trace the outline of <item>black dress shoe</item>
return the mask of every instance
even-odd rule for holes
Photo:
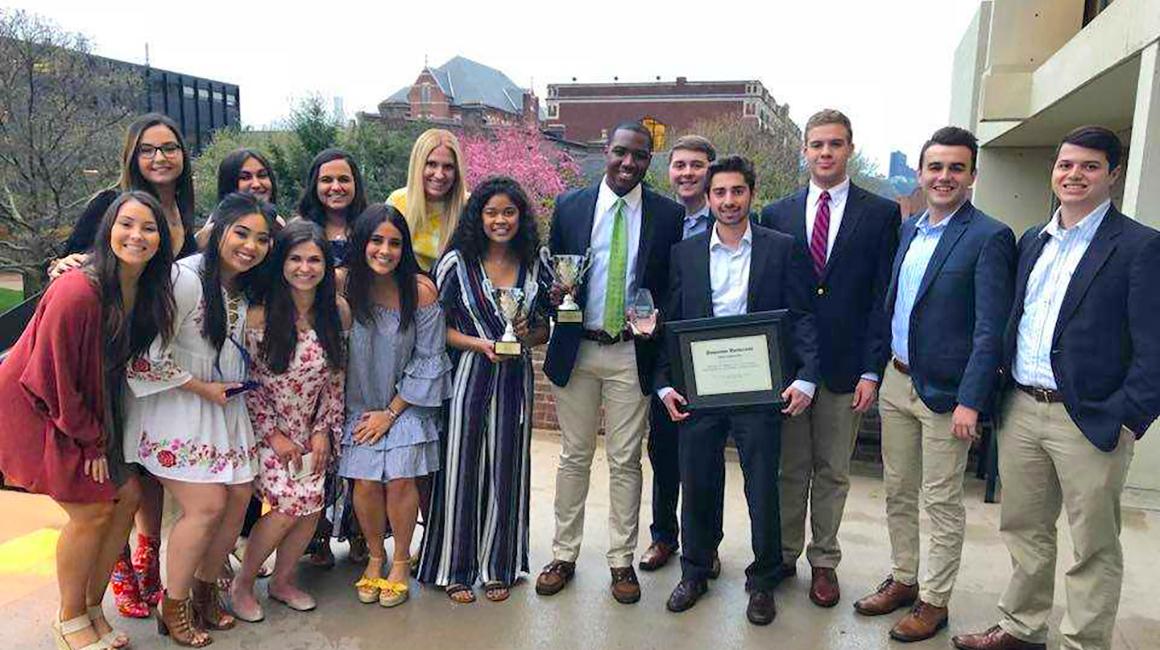
[[[722,568],[721,562],[718,553],[715,551],[711,563],[709,578],[716,580],[720,576]]]
[[[666,608],[672,612],[682,612],[691,608],[695,605],[698,599],[707,592],[707,586],[705,582],[701,580],[681,580],[671,594],[666,604]]]
[[[776,618],[776,608],[774,598],[772,591],[757,589],[750,594],[746,615],[749,622],[755,625],[768,625]]]

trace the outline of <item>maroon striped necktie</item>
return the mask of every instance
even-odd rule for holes
[[[828,234],[830,217],[830,209],[829,205],[830,197],[828,191],[823,191],[819,198],[815,221],[810,244],[810,251],[817,277],[822,278],[825,267],[827,255]]]

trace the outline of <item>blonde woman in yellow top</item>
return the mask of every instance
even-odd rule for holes
[[[404,215],[412,234],[414,251],[420,266],[425,272],[430,271],[445,248],[467,199],[465,172],[462,153],[456,136],[447,130],[430,128],[418,137],[410,155],[407,186],[391,193],[386,202]]]

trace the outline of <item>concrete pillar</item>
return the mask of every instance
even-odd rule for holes
[[[1082,28],[1084,2],[1080,1],[1040,0],[994,0],[991,12],[986,69],[983,75],[979,98],[980,106],[978,116],[980,121],[1023,119],[1031,114],[1031,81],[1033,72]]]
[[[1032,147],[1010,148],[984,146],[979,151],[978,174],[973,201],[983,211],[1011,226],[1017,237],[1033,225],[1046,222],[1050,214],[1052,203],[1050,175],[1054,157],[1054,149],[1050,147]]]
[[[1154,42],[1141,52],[1140,69],[1133,116],[1131,140],[1127,164],[1122,208],[1125,213],[1155,228],[1160,228],[1160,166],[1160,42]],[[1151,490],[1160,490],[1160,425],[1154,425],[1137,446],[1127,481],[1128,487]]]

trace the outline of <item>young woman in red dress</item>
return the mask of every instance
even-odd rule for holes
[[[169,279],[173,247],[164,211],[156,199],[144,192],[131,191],[116,197],[99,224],[91,256],[82,268],[67,272],[49,286],[25,332],[0,367],[0,432],[0,469],[9,483],[53,498],[70,518],[60,534],[57,547],[57,574],[61,603],[52,631],[58,650],[102,650],[127,646],[128,636],[111,628],[100,607],[113,566],[126,541],[140,497],[139,483],[123,462],[121,403],[128,359],[146,350],[156,335],[168,336],[172,330],[175,304]]]

